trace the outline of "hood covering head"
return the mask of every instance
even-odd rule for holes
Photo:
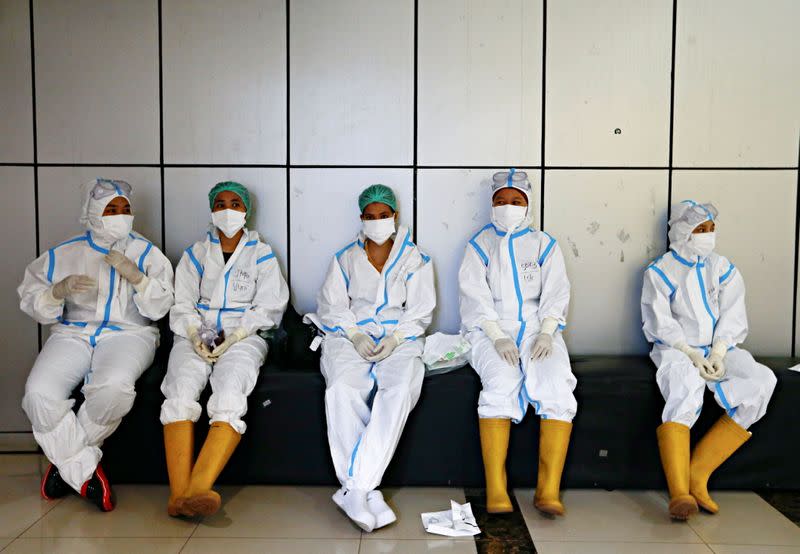
[[[687,245],[694,229],[699,225],[707,221],[715,221],[718,215],[718,211],[713,204],[709,203],[700,204],[692,200],[685,200],[672,207],[672,216],[669,222],[669,231],[668,235],[671,249],[676,251],[678,254],[689,253],[690,250]]]
[[[525,218],[515,229],[520,230],[532,226],[533,220],[533,206],[532,187],[526,172],[522,171],[518,171],[514,168],[511,168],[507,171],[496,172],[493,176],[492,195],[492,201],[497,192],[505,188],[513,188],[523,193],[527,200],[527,210]]]
[[[105,238],[105,229],[102,222],[102,215],[105,208],[110,201],[117,197],[123,197],[130,202],[132,187],[126,181],[97,178],[86,183],[81,187],[82,201],[82,208],[79,220],[81,225],[99,238]]]

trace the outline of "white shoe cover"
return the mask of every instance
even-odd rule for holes
[[[335,503],[345,512],[348,517],[362,529],[367,532],[372,532],[376,524],[376,518],[369,510],[367,500],[367,491],[349,490],[342,488],[335,493],[332,498]]]
[[[385,501],[381,492],[377,490],[372,490],[367,495],[367,502],[370,512],[374,515],[376,520],[375,529],[384,527],[396,521],[397,517],[389,505]]]

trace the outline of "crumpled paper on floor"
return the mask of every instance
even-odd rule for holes
[[[451,509],[446,511],[423,513],[421,515],[423,525],[426,531],[430,533],[452,537],[474,536],[481,533],[472,511],[471,504],[468,503],[461,505],[451,499]]]

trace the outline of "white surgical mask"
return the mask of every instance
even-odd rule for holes
[[[393,217],[374,220],[363,220],[363,231],[366,237],[373,241],[376,244],[381,245],[387,241],[396,231],[395,226],[395,221]]]
[[[706,257],[714,250],[715,246],[716,232],[708,232],[706,233],[702,233],[692,234],[688,242],[689,247],[695,255],[702,257]]]
[[[503,231],[509,231],[515,228],[523,222],[527,214],[528,207],[505,204],[507,205],[495,206],[492,207],[492,222]]]
[[[135,216],[123,214],[119,215],[102,216],[103,231],[101,235],[106,238],[111,239],[115,241],[120,240],[128,236],[132,229],[132,225],[134,217]]]
[[[232,238],[245,226],[246,212],[230,209],[218,210],[212,213],[212,223],[228,238]]]

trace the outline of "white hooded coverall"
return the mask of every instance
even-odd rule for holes
[[[247,427],[242,418],[247,413],[247,399],[253,389],[267,354],[267,344],[256,332],[278,327],[289,300],[289,290],[271,246],[261,241],[258,233],[246,229],[230,259],[225,263],[216,229],[207,233],[205,240],[199,241],[186,249],[176,269],[175,284],[175,304],[170,312],[170,325],[175,337],[168,364],[168,370],[160,389],[166,398],[162,406],[160,418],[163,425],[186,420],[197,422],[201,413],[199,398],[210,378],[212,393],[207,406],[210,422],[226,422],[242,435]],[[196,353],[188,336],[188,327],[200,328],[204,323],[213,325],[229,334],[242,326],[250,336],[230,346],[212,366]]]
[[[394,243],[382,272],[378,272],[369,261],[365,252],[363,232],[352,242],[335,254],[318,297],[318,311],[306,316],[326,333],[322,346],[321,369],[327,385],[325,400],[329,444],[334,467],[340,482],[345,488],[370,491],[378,487],[396,448],[409,414],[418,400],[424,375],[424,365],[421,359],[424,345],[424,333],[430,323],[436,302],[432,262],[411,240],[410,230],[400,225],[395,235]],[[346,336],[345,331],[356,327],[377,342],[394,333],[403,340],[387,358],[375,363],[363,359]]]
[[[480,230],[468,241],[459,273],[460,307],[462,327],[472,346],[472,365],[481,378],[482,391],[479,397],[478,413],[480,418],[508,418],[516,422],[522,421],[529,404],[540,417],[571,422],[578,410],[573,391],[577,382],[571,370],[567,349],[560,331],[564,329],[570,294],[570,287],[561,250],[554,238],[544,232],[530,228],[527,219],[520,230],[502,231],[491,222]],[[480,325],[486,320],[497,321],[500,327],[516,344],[520,353],[520,365],[512,368],[499,354]],[[553,353],[546,359],[531,362],[531,350],[545,317],[558,321],[559,329],[553,337]]]
[[[693,255],[687,243],[694,228],[705,220],[691,219],[691,208],[698,205],[687,200],[673,208],[673,218],[670,222],[670,250],[650,264],[645,271],[641,303],[644,333],[648,341],[654,344],[650,356],[657,367],[656,380],[666,403],[662,416],[663,422],[676,422],[692,427],[701,412],[705,386],[712,391],[717,402],[738,425],[747,429],[764,415],[776,383],[774,373],[767,367],[756,362],[750,353],[736,346],[745,340],[748,330],[745,302],[745,285],[739,270],[726,258],[714,252],[704,258]],[[715,340],[722,340],[730,347],[724,359],[726,374],[720,381],[705,381],[688,356],[674,347],[682,342],[702,350],[707,357]]]
[[[22,406],[32,424],[34,437],[48,458],[58,469],[63,479],[77,491],[90,478],[102,456],[100,446],[114,431],[133,405],[136,381],[152,362],[158,339],[158,329],[151,323],[165,316],[173,302],[173,270],[168,260],[156,246],[136,232],[118,241],[105,237],[101,221],[103,210],[120,193],[96,200],[89,197],[96,180],[83,186],[84,200],[81,221],[87,230],[85,234],[75,237],[49,249],[26,268],[24,279],[18,290],[22,310],[41,324],[53,324],[50,336],[39,354],[27,380]],[[139,292],[103,260],[109,249],[120,251],[137,265],[147,278],[146,288]],[[54,284],[73,274],[84,274],[97,280],[97,289],[55,301],[50,292]],[[85,400],[76,415],[72,410],[75,401],[69,398],[73,390],[82,381]]]

